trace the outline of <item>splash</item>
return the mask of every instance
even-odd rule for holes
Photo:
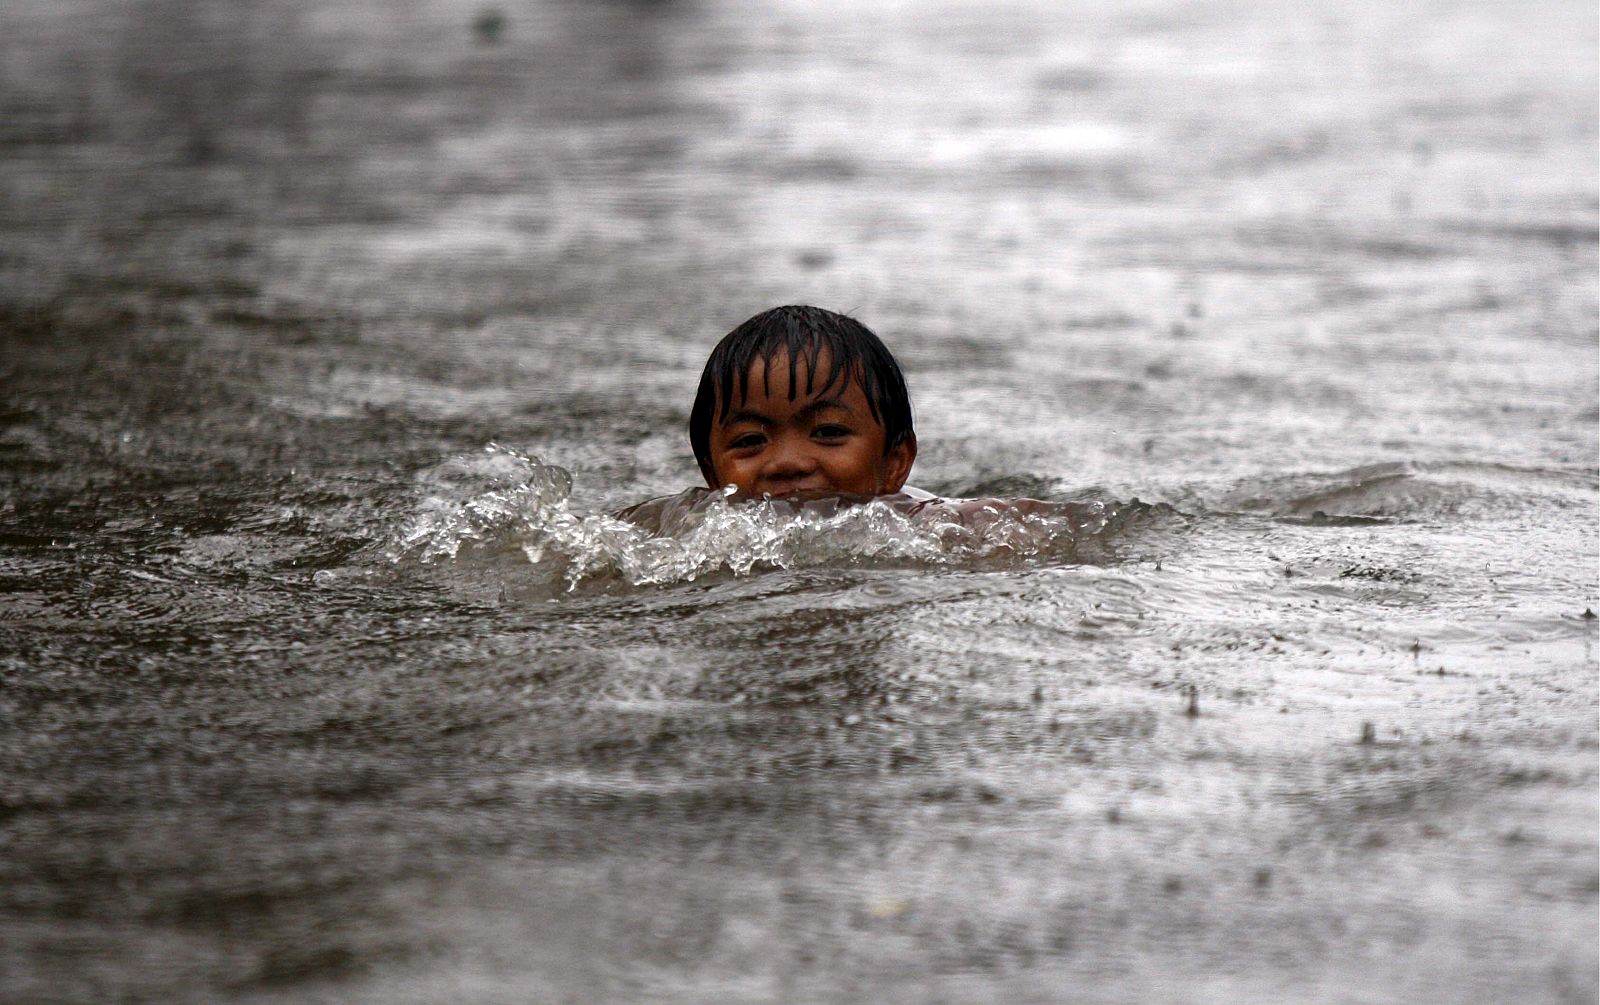
[[[427,564],[492,561],[512,554],[553,571],[569,592],[587,581],[621,581],[634,586],[680,582],[723,571],[742,576],[759,569],[875,562],[945,565],[1040,559],[1075,560],[1113,522],[1145,504],[1051,503],[1034,500],[912,500],[901,495],[877,498],[737,499],[728,491],[693,489],[612,514],[575,512],[570,505],[572,478],[566,470],[493,443],[480,454],[452,458],[418,475],[424,494],[416,513],[389,547],[389,559]]]

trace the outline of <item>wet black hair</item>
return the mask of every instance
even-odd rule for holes
[[[909,397],[900,367],[886,346],[873,332],[853,318],[812,306],[780,306],[753,316],[732,330],[715,346],[705,366],[689,419],[690,440],[696,459],[709,484],[716,484],[710,450],[710,438],[714,411],[718,420],[726,419],[736,399],[742,403],[747,397],[750,370],[758,359],[768,368],[780,356],[788,358],[791,401],[797,392],[799,363],[804,363],[806,393],[847,385],[852,378],[860,383],[873,418],[885,428],[885,453],[914,435]],[[827,372],[819,375],[819,359],[825,354],[830,362]]]

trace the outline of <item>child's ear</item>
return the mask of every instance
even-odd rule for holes
[[[885,494],[900,492],[908,477],[917,455],[917,441],[914,433],[908,432],[902,440],[889,450],[886,457],[885,474]]]

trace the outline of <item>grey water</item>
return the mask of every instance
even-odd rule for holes
[[[905,2],[186,0],[15,0],[0,7],[0,999],[9,1002],[1594,1002],[1597,992],[1597,623],[1600,595],[1596,12],[1588,3]],[[1087,523],[1005,526],[975,540],[925,534],[877,503],[824,516],[727,504],[696,531],[650,537],[612,514],[699,483],[684,427],[700,364],[722,332],[780,302],[847,310],[881,334],[906,366],[922,450],[911,481],[946,497],[1023,496],[1100,510]]]

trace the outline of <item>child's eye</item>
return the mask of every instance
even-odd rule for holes
[[[813,435],[823,439],[840,439],[850,435],[850,429],[841,425],[833,424],[826,424],[816,428]]]
[[[743,449],[757,447],[765,442],[765,437],[757,433],[748,433],[737,437],[729,443],[730,449]]]

